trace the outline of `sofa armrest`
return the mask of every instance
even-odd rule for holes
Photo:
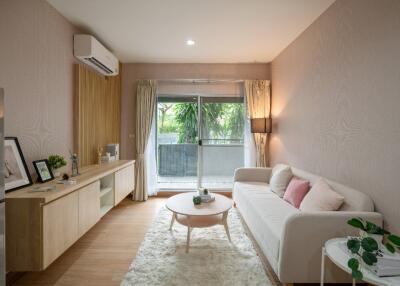
[[[278,272],[278,276],[282,282],[291,283],[318,283],[320,278],[321,256],[322,247],[328,239],[339,237],[345,237],[349,235],[358,235],[358,230],[346,224],[348,219],[355,217],[360,217],[381,226],[383,222],[383,218],[380,213],[372,212],[352,212],[333,211],[329,212],[300,212],[293,215],[288,218],[285,224],[280,243]],[[335,273],[336,269],[331,265],[331,269],[326,270],[326,282],[332,282],[332,280],[337,280],[338,275],[348,279],[343,273]]]
[[[247,181],[260,182],[264,182],[268,183],[271,176],[272,170],[272,168],[267,168],[255,167],[253,168],[239,168],[235,170],[234,177],[234,181]]]

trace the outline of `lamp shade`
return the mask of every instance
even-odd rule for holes
[[[272,123],[271,118],[252,118],[251,121],[251,133],[271,133],[272,125]]]

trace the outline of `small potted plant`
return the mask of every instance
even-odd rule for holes
[[[193,201],[194,205],[200,205],[202,201],[200,196],[193,196]]]
[[[353,218],[347,221],[348,224],[360,230],[360,237],[352,237],[347,240],[347,248],[354,256],[348,260],[348,267],[351,269],[353,278],[359,280],[363,279],[363,274],[360,268],[362,262],[369,266],[373,265],[378,261],[377,257],[381,252],[380,247],[384,245],[390,253],[400,250],[400,237],[392,234],[389,232],[371,222],[358,218]]]
[[[59,177],[61,173],[60,173],[59,169],[67,165],[67,163],[62,155],[50,155],[48,159],[48,162],[51,169],[55,177]]]

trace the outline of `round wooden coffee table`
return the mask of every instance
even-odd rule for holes
[[[170,227],[171,230],[175,220],[181,224],[187,227],[187,237],[186,252],[189,252],[190,239],[190,235],[193,228],[201,228],[213,226],[219,224],[224,226],[229,242],[231,241],[227,222],[227,217],[229,209],[232,207],[232,201],[228,198],[224,196],[216,194],[213,194],[216,200],[208,203],[202,203],[199,205],[194,205],[193,200],[195,193],[191,192],[171,196],[166,203],[166,208],[173,212]]]

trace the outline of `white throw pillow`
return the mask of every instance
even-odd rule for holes
[[[333,190],[323,179],[319,179],[312,187],[303,200],[300,205],[300,210],[305,211],[335,211],[340,208],[344,201],[344,197]]]
[[[279,164],[274,167],[272,171],[272,175],[270,181],[270,185],[271,191],[272,191],[278,195],[279,197],[283,197],[285,191],[287,186],[289,183],[293,175],[290,166]]]

